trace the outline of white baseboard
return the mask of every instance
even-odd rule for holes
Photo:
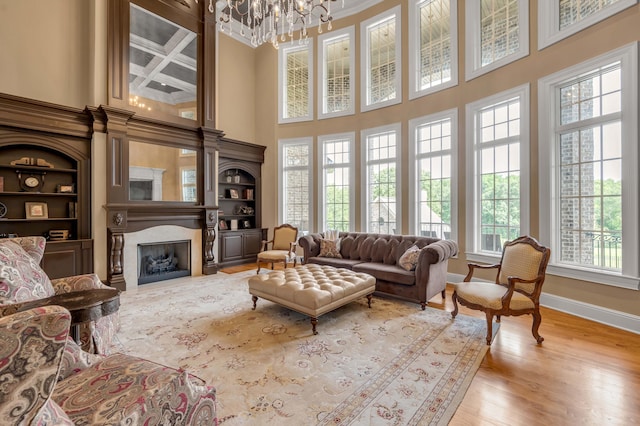
[[[543,292],[540,299],[540,304],[545,307],[563,312],[610,326],[631,332],[636,334],[640,334],[640,316],[633,315],[603,307],[574,300],[559,296],[548,294]],[[448,282],[460,282],[464,279],[464,275],[448,273],[447,278]]]

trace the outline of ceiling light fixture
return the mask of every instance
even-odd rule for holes
[[[240,35],[246,37],[248,29],[252,45],[256,47],[266,42],[270,42],[277,49],[279,41],[284,42],[287,35],[292,41],[294,37],[294,31],[299,30],[299,42],[304,43],[308,42],[308,29],[317,23],[318,33],[323,33],[323,25],[327,23],[327,31],[332,29],[331,3],[337,0],[217,0],[219,28],[221,32],[232,32],[232,19],[241,23]],[[214,14],[213,0],[209,0],[209,11]],[[344,8],[344,0],[342,0],[342,5]]]

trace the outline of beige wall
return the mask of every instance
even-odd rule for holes
[[[218,37],[216,90],[218,94],[216,104],[216,127],[225,132],[227,136],[234,139],[265,145],[256,139],[255,124],[256,109],[255,94],[256,84],[264,84],[265,79],[261,79],[260,75],[256,75],[255,54],[252,48],[230,37],[223,36]]]
[[[537,1],[530,2],[531,43],[530,56],[467,83],[461,72],[459,86],[408,102],[407,23],[406,0],[387,0],[355,17],[334,21],[334,29],[356,24],[356,36],[359,41],[358,22],[399,4],[403,4],[403,100],[403,104],[348,117],[278,126],[277,121],[277,51],[269,45],[253,49],[222,34],[218,44],[219,72],[217,78],[218,97],[217,106],[218,127],[229,137],[267,145],[263,170],[263,225],[272,228],[277,224],[277,139],[303,137],[350,131],[359,136],[362,129],[398,122],[402,123],[403,145],[407,145],[407,123],[409,119],[455,107],[459,108],[459,171],[466,169],[464,104],[527,82],[531,84],[531,161],[532,179],[531,198],[532,216],[531,233],[536,236],[541,225],[538,218],[537,153],[537,82],[539,78],[631,42],[640,40],[640,6],[635,6],[566,40],[537,52]],[[106,0],[81,0],[29,1],[0,0],[0,92],[81,108],[106,102]],[[635,315],[640,315],[640,292],[549,276],[544,289],[547,293]],[[105,279],[105,218],[100,209],[104,202],[104,186],[106,138],[95,138],[93,175],[94,237],[96,241],[96,271]],[[466,270],[464,253],[465,221],[465,188],[462,179],[459,193],[460,259],[451,262],[450,272],[464,274]],[[459,69],[464,70],[464,31],[459,36]],[[464,28],[464,1],[458,1],[459,23]],[[356,110],[359,110],[360,87],[356,86]],[[408,207],[404,205],[403,224],[408,222]],[[408,200],[408,189],[403,187],[403,200]],[[409,157],[405,148],[402,159],[406,163]]]

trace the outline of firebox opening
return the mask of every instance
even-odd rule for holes
[[[154,243],[138,244],[138,253],[139,265],[138,284],[145,284],[187,276],[191,276],[191,240],[178,241]]]

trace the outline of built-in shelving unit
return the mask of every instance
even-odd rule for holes
[[[261,247],[262,240],[266,239],[266,229],[261,228],[261,166],[263,162],[264,147],[239,141],[222,138],[220,142],[220,154],[218,180],[218,219],[219,241],[219,263],[223,266],[255,262]]]
[[[93,272],[93,241],[91,237],[90,190],[91,141],[90,134],[90,118],[85,111],[3,94],[0,98],[0,237],[44,236],[47,240],[42,265],[50,279]]]

